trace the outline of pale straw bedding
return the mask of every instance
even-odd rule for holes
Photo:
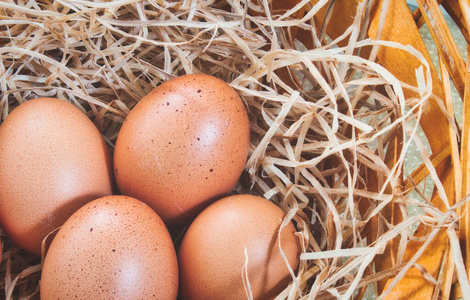
[[[303,247],[300,268],[292,282],[276,299],[316,299],[347,298],[389,276],[398,274],[397,281],[413,263],[399,263],[393,268],[375,274],[372,263],[393,238],[400,238],[399,262],[403,259],[406,243],[411,239],[408,228],[417,221],[448,227],[449,232],[455,235],[453,209],[444,215],[425,199],[414,199],[401,192],[403,166],[408,148],[415,142],[436,187],[445,195],[426,151],[416,134],[419,118],[426,110],[426,103],[432,99],[432,84],[427,63],[420,53],[409,47],[389,42],[365,40],[360,17],[339,40],[331,41],[309,20],[329,1],[320,1],[314,6],[305,1],[281,15],[266,13],[267,1],[252,1],[247,8],[245,2],[230,1],[224,6],[218,1],[171,1],[153,0],[87,1],[83,0],[31,1],[0,1],[0,107],[2,120],[20,102],[39,96],[58,97],[76,105],[94,121],[112,149],[123,119],[140,98],[156,86],[173,77],[188,73],[208,73],[224,79],[241,95],[247,107],[251,122],[251,147],[245,171],[236,190],[261,195],[275,202],[287,213],[286,221],[295,220]],[[21,251],[2,234],[4,249],[0,271],[0,296],[9,299],[37,299],[41,259]],[[412,86],[397,79],[373,60],[377,47],[396,47],[410,52],[422,61],[423,66],[416,70],[418,86]],[[380,234],[375,242],[368,244],[364,228],[371,218],[381,215],[383,208],[391,202],[400,204],[403,221],[393,226],[380,217],[377,230]],[[297,27],[311,31],[316,48],[308,51],[296,41],[291,41],[287,33]],[[394,166],[385,165],[385,154],[391,140],[399,133],[403,136],[400,155]],[[301,85],[294,88],[275,71],[288,66]],[[419,205],[427,216],[407,216],[406,205]],[[378,190],[370,190],[365,186],[370,175],[377,176]],[[357,54],[364,47],[373,47],[370,59],[362,58]],[[305,4],[308,8],[303,19],[294,19]],[[358,197],[367,202],[368,209],[359,211]],[[415,91],[419,97],[405,98],[405,90]],[[366,5],[358,7],[358,17],[366,13]],[[338,47],[341,39],[348,41],[347,47]],[[457,259],[459,249],[453,247]]]

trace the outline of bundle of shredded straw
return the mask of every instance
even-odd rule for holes
[[[467,144],[465,119],[461,130],[455,123],[449,96],[451,79],[465,98],[466,71],[460,74],[449,48],[440,49],[441,74],[436,73],[417,30],[425,22],[442,45],[449,41],[439,38],[439,14],[436,1],[419,0],[420,10],[413,15],[403,0],[386,1],[266,0],[249,1],[187,0],[128,0],[106,1],[74,0],[5,0],[0,2],[0,101],[1,121],[21,102],[37,97],[57,97],[74,104],[93,120],[112,149],[123,120],[139,99],[162,82],[183,74],[202,73],[214,75],[228,82],[242,97],[251,121],[251,145],[245,171],[236,188],[237,192],[263,196],[280,206],[287,213],[284,222],[294,220],[302,248],[301,263],[290,284],[276,299],[359,299],[365,296],[394,299],[409,297],[427,299],[470,294],[466,267],[469,256],[461,250],[467,229],[466,168],[467,159],[459,154],[458,137],[462,135],[462,147]],[[3,248],[0,272],[0,297],[8,299],[38,299],[42,259],[17,248],[0,230]],[[411,146],[418,148],[422,163],[412,174],[404,174],[405,159]],[[465,30],[467,17],[463,6],[449,4]],[[426,177],[431,180],[435,191],[429,197],[419,183]],[[408,206],[419,206],[425,214],[416,216],[408,215]],[[422,128],[429,141],[422,141],[416,133]],[[408,229],[417,222],[419,227],[415,232]],[[411,190],[419,197],[409,197]]]

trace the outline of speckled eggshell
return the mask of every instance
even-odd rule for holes
[[[112,194],[114,185],[111,155],[99,131],[90,119],[81,111],[73,105],[65,101],[53,98],[37,98],[23,103],[13,110],[0,126],[0,226],[9,237],[19,246],[35,254],[40,254],[42,240],[47,234],[61,225],[73,212],[86,203],[99,197]]]
[[[249,144],[249,120],[243,103],[234,89],[221,80],[209,75],[191,74],[172,79],[157,87],[142,99],[132,110],[127,117],[121,129],[116,143],[114,159],[114,168],[116,180],[120,193],[135,197],[149,204],[162,218],[170,226],[182,224],[190,220],[207,205],[231,192],[236,184],[243,170],[247,156]]]
[[[40,282],[40,295],[42,300],[58,299],[176,299],[178,288],[178,270],[176,254],[170,235],[161,218],[146,204],[133,198],[122,196],[106,196],[93,201],[84,206],[71,216],[60,229],[52,242],[45,259]]]
[[[180,299],[190,300],[195,299],[246,299],[247,295],[243,284],[244,265],[246,261],[248,278],[254,299],[273,299],[287,286],[291,279],[287,266],[279,251],[278,234],[281,222],[285,215],[281,209],[271,202],[263,198],[250,195],[234,195],[219,200],[201,212],[192,223],[183,239],[178,255],[178,259],[180,271]],[[300,247],[293,224],[289,223],[281,232],[281,246],[294,273],[299,266]]]

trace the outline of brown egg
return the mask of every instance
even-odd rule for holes
[[[284,214],[279,207],[263,198],[250,195],[233,195],[220,200],[211,205],[198,215],[189,228],[183,239],[178,255],[180,274],[180,298],[185,300],[200,299],[247,299],[243,277],[245,273],[244,264],[247,264],[246,272],[251,289],[253,299],[272,299],[280,293],[292,279],[286,264],[279,251],[278,233]],[[290,223],[281,230],[280,236],[281,246],[294,273],[299,266],[300,247],[295,232],[294,224]]]
[[[98,197],[113,194],[113,181],[112,160],[108,149],[99,131],[90,119],[75,106],[62,100],[51,98],[38,98],[23,103],[12,111],[0,126],[0,225],[6,234],[19,246],[35,254],[40,254],[42,240],[47,234],[61,225],[73,212],[86,203]]]
[[[42,300],[55,299],[176,299],[178,288],[178,271],[176,253],[169,233],[160,217],[146,204],[133,198],[122,196],[107,196],[88,203],[71,216],[60,229],[51,244],[44,261],[40,285],[40,295]]]
[[[227,84],[221,80],[209,75],[194,74],[183,76],[170,80],[156,88],[141,100],[132,110],[126,119],[121,129],[116,143],[114,159],[114,170],[119,191],[123,194],[135,197],[149,204],[169,226],[186,222],[216,199],[228,194],[232,191],[242,173],[248,152],[249,140],[249,122],[244,105],[236,92]]]

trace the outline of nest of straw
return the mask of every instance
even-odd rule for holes
[[[71,0],[63,1],[8,0],[0,2],[0,101],[1,121],[21,102],[37,97],[58,97],[76,105],[93,120],[112,149],[123,120],[135,104],[148,92],[166,80],[186,73],[204,73],[214,75],[226,81],[239,93],[246,105],[251,122],[251,145],[245,170],[236,189],[240,192],[261,195],[279,205],[296,224],[303,247],[300,268],[292,282],[276,299],[321,299],[374,297],[395,299],[413,296],[423,299],[464,295],[468,291],[466,241],[467,148],[465,115],[462,129],[456,124],[450,99],[450,84],[454,83],[463,101],[466,95],[466,64],[452,46],[437,1],[418,1],[420,9],[412,14],[404,1],[305,1],[132,0],[106,1]],[[41,259],[18,248],[0,231],[3,248],[0,272],[0,296],[9,299],[39,299]],[[439,49],[440,75],[433,66],[417,29],[427,23]],[[464,0],[460,5],[444,1],[443,6],[451,13],[464,35],[468,37]],[[413,172],[405,173],[407,152],[416,146],[422,162]],[[435,190],[428,196],[420,184],[426,177]],[[425,212],[421,215],[408,215],[409,206],[418,206]],[[416,132],[423,129],[428,141],[421,140]]]

